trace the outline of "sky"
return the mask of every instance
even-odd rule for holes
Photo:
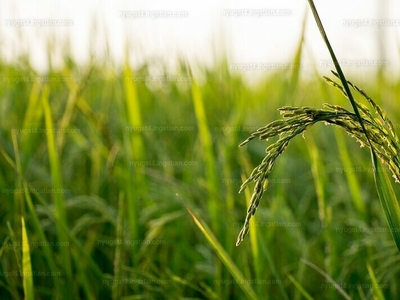
[[[92,53],[100,55],[108,49],[112,59],[117,63],[123,63],[125,46],[129,44],[131,51],[130,60],[132,64],[138,66],[145,61],[162,59],[168,64],[174,65],[178,57],[186,59],[189,63],[213,64],[215,56],[222,55],[227,57],[232,71],[252,73],[262,73],[277,69],[290,69],[295,49],[299,42],[302,25],[306,12],[309,12],[308,1],[298,0],[265,1],[253,0],[243,1],[231,0],[209,1],[156,0],[136,1],[72,1],[22,1],[0,0],[0,36],[2,40],[0,51],[8,60],[17,60],[20,53],[28,52],[33,66],[39,72],[46,72],[48,66],[47,45],[52,44],[55,53],[62,53],[66,46],[65,41],[69,38],[73,55],[79,63],[87,63]],[[317,0],[315,3],[333,47],[345,71],[361,74],[376,71],[379,65],[384,65],[385,72],[398,74],[400,46],[400,2],[393,0],[379,0],[327,1]],[[332,67],[329,56],[311,14],[308,13],[305,37],[304,65],[311,70],[315,67],[322,73],[327,73]],[[62,66],[61,56],[54,55],[55,62]]]

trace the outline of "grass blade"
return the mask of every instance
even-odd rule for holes
[[[314,16],[315,20],[320,31],[322,37],[327,47],[338,74],[338,76],[342,83],[342,85],[352,106],[354,111],[357,116],[364,133],[366,136],[370,144],[369,138],[357,106],[353,97],[347,81],[334,52],[332,48],[319,16],[316,8],[314,4],[313,0],[308,0],[310,6]],[[371,149],[373,149],[372,146],[371,144]]]
[[[127,196],[127,206],[131,236],[133,240],[138,240],[140,235],[138,221],[139,199],[146,194],[146,181],[144,169],[141,164],[133,170],[131,168],[127,170],[129,176],[124,176]],[[136,83],[132,80],[127,80],[133,78],[132,70],[129,65],[128,59],[125,60],[124,73],[125,78],[124,82],[125,100],[125,105],[128,124],[133,128],[142,128],[142,118]],[[127,162],[128,166],[132,161],[144,161],[145,155],[144,142],[140,130],[125,130],[123,135],[124,137],[124,143],[127,150]]]
[[[258,242],[259,238],[259,231],[256,225],[256,223],[258,218],[259,217],[255,216],[250,221],[250,227],[252,227],[252,229],[249,233],[250,239],[250,246],[252,254],[253,262],[253,267],[254,267],[257,278],[261,278],[262,267],[260,253],[259,249],[260,249]],[[251,197],[250,191],[246,188],[245,195],[247,206],[250,205],[250,201]],[[242,174],[242,181],[243,183],[246,179],[244,174]],[[261,295],[261,291],[259,289],[258,291],[258,295]]]
[[[49,88],[44,86],[42,97],[42,102],[45,119],[45,126],[48,133],[47,138],[48,152],[50,164],[52,182],[52,186],[54,189],[59,191],[63,188],[61,174],[60,159],[58,154],[57,147],[53,131],[53,121],[51,109],[49,102]],[[55,218],[61,223],[67,225],[67,217],[64,202],[63,194],[58,192],[52,194],[55,205]],[[60,247],[60,249],[66,281],[66,286],[73,286],[72,281],[71,257],[69,252],[66,247]],[[57,230],[58,240],[61,242],[66,242],[69,240],[63,229],[57,226]]]
[[[318,204],[319,216],[321,224],[324,229],[324,238],[327,251],[326,252],[327,256],[325,262],[325,267],[331,276],[336,276],[338,272],[338,256],[336,248],[336,245],[332,231],[332,215],[331,217],[332,208],[330,204],[326,202],[326,192],[325,190],[328,185],[325,177],[323,174],[323,166],[322,159],[319,153],[319,151],[312,137],[308,137],[307,140],[308,140],[307,147],[309,149],[310,155],[311,167],[314,181]]]
[[[24,216],[26,211],[25,205],[27,205],[29,213],[30,219],[33,223],[34,231],[38,236],[39,241],[40,241],[44,244],[48,243],[44,233],[38,216],[33,203],[29,190],[28,186],[25,180],[22,175],[23,174],[17,138],[14,131],[12,134],[12,140],[14,148],[15,158],[15,165],[11,158],[0,148],[0,152],[19,176],[18,176],[17,180],[17,184],[20,189],[24,191],[24,194],[26,202],[24,202],[23,195],[20,195],[21,199],[16,203],[20,202],[21,208],[21,215]],[[44,255],[51,271],[55,273],[57,270],[53,255],[49,247],[43,247],[44,251]],[[53,276],[55,285],[55,288],[57,292],[61,291],[61,284],[58,276]]]
[[[356,176],[353,172],[344,172],[347,180],[348,186],[354,205],[358,212],[362,215],[362,219],[365,220],[367,214],[366,207],[365,203],[361,197],[361,191],[360,186],[358,180]],[[353,170],[353,164],[351,160],[349,152],[342,133],[335,130],[335,135],[338,147],[338,150],[344,166],[345,170]]]
[[[303,288],[303,287],[291,274],[287,274],[287,276],[289,279],[306,299],[311,300],[315,299]]]
[[[333,280],[329,275],[317,266],[309,261],[305,259],[302,259],[301,261],[315,270],[323,276],[326,280],[330,282],[341,295],[347,300],[351,300],[351,297],[342,289],[340,285]]]
[[[193,219],[197,227],[198,227],[217,254],[229,271],[243,291],[247,295],[249,299],[258,299],[255,293],[251,287],[244,278],[242,274],[214,235],[210,229],[205,223],[198,219],[190,209],[183,203],[183,204],[190,215]]]
[[[372,157],[373,165],[375,170],[374,174],[377,192],[382,206],[393,237],[395,241],[397,247],[400,252],[400,209],[398,201],[388,177],[385,170],[382,167],[379,161],[377,161],[376,157]]]
[[[215,170],[216,170],[215,165],[216,165],[215,160],[213,149],[212,139],[204,106],[204,102],[199,85],[193,80],[192,83],[192,92],[194,108],[196,118],[199,131],[200,138],[205,156],[205,163],[206,171],[207,185],[211,199],[208,201],[209,205],[209,212],[211,217],[212,223],[214,229],[219,236],[220,233],[220,218],[219,207],[218,203],[215,198],[219,189],[219,185]]]
[[[383,295],[382,291],[379,284],[378,283],[376,277],[372,268],[368,262],[367,265],[368,272],[370,276],[372,284],[372,291],[374,295],[374,299],[384,300],[385,298]]]
[[[125,210],[125,202],[124,195],[120,192],[118,203],[118,214],[117,221],[116,234],[117,240],[123,240],[123,224],[124,218],[123,218]],[[118,283],[122,276],[123,254],[123,248],[121,244],[117,243],[115,251],[114,264],[114,280]],[[121,285],[113,285],[112,290],[112,299],[117,300],[121,298]]]
[[[25,217],[21,216],[22,236],[22,268],[23,286],[25,297],[26,300],[34,300],[33,280],[33,276],[31,262],[29,242],[26,231],[24,218]]]

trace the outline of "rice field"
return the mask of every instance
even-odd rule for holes
[[[77,65],[67,48],[63,54],[65,63],[62,69],[51,69],[46,77],[36,73],[26,56],[14,63],[0,59],[0,200],[1,210],[0,299],[349,299],[395,299],[399,293],[400,271],[397,263],[400,257],[394,238],[398,228],[389,228],[375,185],[371,154],[341,128],[317,124],[293,139],[275,161],[256,206],[257,212],[249,220],[249,230],[240,245],[236,246],[238,234],[244,225],[255,185],[252,181],[239,195],[240,187],[266,156],[265,149],[276,141],[272,135],[269,141],[255,140],[242,147],[237,147],[261,127],[281,118],[279,107],[315,107],[314,116],[321,112],[324,103],[340,106],[352,114],[352,107],[341,91],[327,84],[322,75],[334,78],[332,74],[316,74],[311,78],[300,77],[302,46],[300,42],[291,64],[299,67],[288,70],[266,71],[258,82],[250,84],[242,72],[233,70],[227,58],[217,56],[212,67],[192,65],[182,60],[175,71],[168,70],[164,61],[148,61],[139,67],[131,68],[128,55],[124,66],[113,65],[106,58],[83,65]],[[400,80],[371,73],[367,80],[354,77],[346,78],[363,89],[388,115],[394,132],[398,132],[400,115],[397,99],[400,94]],[[354,93],[357,101],[369,108],[374,119],[378,114],[362,95]],[[386,166],[395,165],[397,151],[393,150]],[[395,193],[399,195],[399,186],[387,172]],[[364,138],[362,130],[358,128],[360,139]]]

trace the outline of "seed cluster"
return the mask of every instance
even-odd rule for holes
[[[328,125],[335,125],[343,129],[360,143],[362,148],[366,145],[370,147],[369,143],[356,114],[351,112],[340,106],[328,104],[324,104],[322,109],[318,109],[311,107],[292,107],[286,106],[279,109],[283,119],[274,121],[252,133],[252,135],[239,145],[242,146],[255,138],[266,141],[270,138],[278,136],[279,138],[276,142],[267,147],[266,151],[266,155],[262,162],[254,169],[249,177],[241,186],[239,193],[245,189],[250,182],[256,182],[247,212],[243,227],[238,236],[236,244],[238,246],[243,240],[249,230],[249,223],[251,218],[255,213],[263,194],[266,189],[268,178],[279,155],[283,153],[292,138],[303,133],[314,124],[319,122],[323,122]],[[378,117],[374,118],[368,108],[363,104],[356,102],[371,144],[382,163],[386,164],[391,171],[396,182],[400,182],[400,162],[398,154],[400,150],[399,139],[396,134],[392,123],[378,105],[362,90],[348,81],[349,85],[366,99],[375,111]],[[347,97],[345,90],[340,84],[324,76],[327,83],[337,88]]]

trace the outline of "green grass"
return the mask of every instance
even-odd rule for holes
[[[49,78],[71,78],[68,82],[15,82],[25,77],[39,77],[24,59],[18,64],[0,62],[0,202],[1,208],[0,289],[1,299],[22,299],[31,297],[35,299],[72,299],[65,290],[76,298],[89,299],[342,299],[343,295],[355,299],[395,299],[399,290],[400,271],[397,266],[400,258],[375,189],[370,154],[339,128],[316,124],[302,137],[296,137],[278,160],[269,178],[268,187],[250,225],[249,238],[235,248],[237,235],[242,227],[254,184],[239,195],[240,184],[265,157],[266,142],[251,142],[244,149],[237,146],[258,128],[279,118],[278,108],[282,106],[321,106],[324,101],[351,109],[341,93],[325,84],[320,74],[309,80],[299,77],[300,71],[267,73],[258,84],[248,85],[239,73],[230,72],[227,59],[216,59],[213,69],[199,66],[193,74],[183,62],[175,73],[164,73],[170,76],[194,76],[191,82],[138,82],[133,79],[151,75],[153,61],[132,69],[127,62],[122,68],[93,61],[87,66],[76,65],[73,59],[67,57],[65,67],[60,70],[50,69]],[[397,130],[400,118],[400,109],[390,103],[400,95],[400,82],[388,83],[372,75],[365,83],[354,77],[348,79],[360,86],[385,110]],[[302,38],[292,61],[301,66]],[[381,175],[377,180],[386,181],[388,186],[394,181]],[[41,276],[24,277],[30,269]],[[165,71],[163,63],[158,61],[157,66]],[[392,187],[398,195],[398,184]]]

